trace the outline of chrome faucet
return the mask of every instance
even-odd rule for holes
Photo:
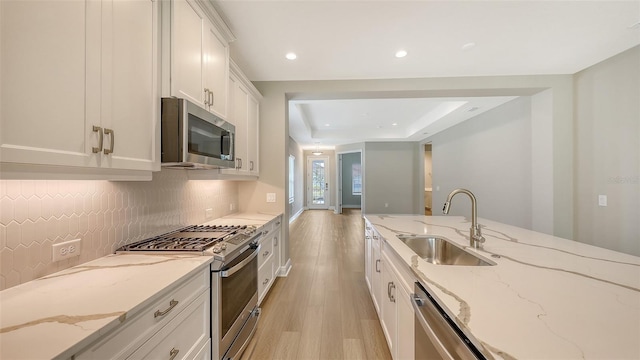
[[[471,215],[472,225],[470,229],[470,246],[476,248],[481,248],[485,240],[481,233],[481,229],[477,221],[477,203],[476,199],[474,195],[471,191],[464,189],[454,189],[448,196],[443,208],[443,214],[449,214],[450,204],[454,196],[459,193],[463,193],[469,196],[471,200],[472,210]]]

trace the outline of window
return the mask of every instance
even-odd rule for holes
[[[353,164],[352,165],[352,195],[361,195],[362,193],[362,185],[361,168],[361,164],[359,163],[355,163]]]
[[[293,155],[289,155],[289,175],[288,173],[289,179],[289,204],[293,203],[294,201],[294,193],[295,195],[294,186],[294,181],[295,175],[294,177],[295,171],[294,172],[295,166],[295,158]]]

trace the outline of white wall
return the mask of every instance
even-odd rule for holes
[[[576,157],[575,232],[579,241],[640,256],[640,45],[574,75],[576,106],[575,115]],[[608,207],[598,207],[598,195],[606,195],[608,199]]]
[[[291,138],[289,138],[289,154],[295,156],[294,173],[294,202],[289,205],[289,219],[291,222],[291,219],[304,209],[304,198],[305,194],[304,185],[304,171],[305,163],[304,152],[297,142]],[[290,172],[290,169],[286,170]]]
[[[449,193],[456,188],[466,188],[473,192],[478,201],[478,216],[527,229],[532,229],[532,193],[531,178],[532,174],[531,157],[532,150],[530,97],[520,97],[501,106],[486,112],[431,137],[433,156],[433,187],[440,190],[433,193],[433,202],[434,214],[438,214]],[[451,203],[450,214],[470,217],[471,209],[469,198],[463,195],[456,195]]]

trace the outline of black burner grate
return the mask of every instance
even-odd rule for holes
[[[242,226],[234,225],[193,225],[178,230],[126,245],[118,249],[118,251],[168,251],[191,252],[201,252],[241,230],[247,229],[246,225]]]

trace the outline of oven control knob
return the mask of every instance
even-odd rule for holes
[[[212,249],[213,253],[220,253],[222,250],[222,248],[218,245],[214,245]]]
[[[220,244],[221,251],[222,250],[226,250],[227,246],[227,244],[225,243],[224,243]]]

